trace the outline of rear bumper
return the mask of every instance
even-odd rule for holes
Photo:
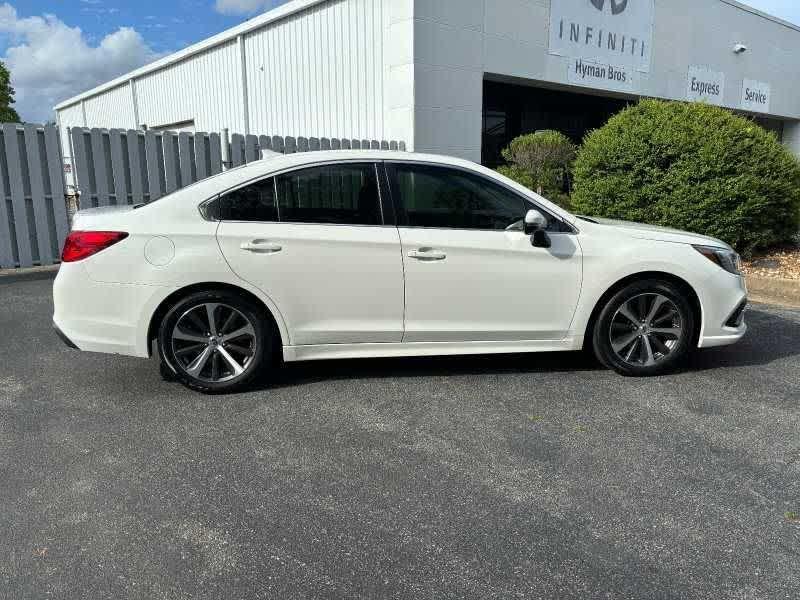
[[[84,264],[80,263],[63,263],[54,283],[53,292],[55,311],[52,319],[57,333],[68,346],[84,351],[131,356],[144,358],[148,357],[147,332],[149,320],[159,302],[170,293],[171,288],[147,285],[130,285],[98,282],[90,278]]]
[[[79,349],[76,344],[69,339],[58,326],[54,321],[53,326],[56,334],[64,343],[69,348],[78,350]]]

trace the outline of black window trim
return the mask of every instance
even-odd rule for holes
[[[201,203],[198,208],[203,219],[207,221],[221,223],[236,223],[265,224],[291,226],[363,227],[387,227],[396,228],[397,224],[392,205],[391,222],[387,218],[387,207],[391,206],[388,202],[390,193],[386,184],[381,176],[381,172],[385,172],[382,160],[349,158],[341,160],[327,160],[289,167],[267,174],[258,176],[225,189]],[[382,224],[373,225],[361,224],[333,223],[286,222],[280,220],[280,210],[277,192],[277,178],[282,175],[314,168],[333,165],[345,165],[348,164],[372,164],[378,184],[378,200],[381,213]],[[275,192],[276,205],[278,216],[278,221],[245,221],[216,219],[208,216],[207,209],[213,203],[232,193],[270,178],[272,179]]]
[[[391,196],[396,225],[400,228],[399,219],[400,209],[399,205],[400,199],[395,197],[394,193],[396,181],[392,181],[392,166],[396,164],[436,167],[450,169],[466,173],[485,180],[506,190],[512,194],[520,198],[525,202],[533,205],[533,209],[538,210],[548,217],[558,221],[571,230],[565,231],[548,232],[548,235],[576,235],[580,232],[577,227],[542,206],[533,199],[526,196],[502,182],[489,178],[482,174],[470,169],[461,166],[444,163],[415,160],[392,159],[388,161],[383,161],[384,170],[388,189]],[[504,230],[490,229],[461,228],[453,227],[444,228],[402,225],[403,229],[430,229],[460,231],[476,231],[502,233],[508,233]]]

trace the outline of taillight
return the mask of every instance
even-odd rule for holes
[[[127,238],[129,234],[124,232],[88,231],[73,231],[68,236],[65,242],[62,254],[62,262],[66,263],[79,261],[87,258]]]

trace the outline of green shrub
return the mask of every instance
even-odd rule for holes
[[[791,240],[800,225],[800,163],[772,134],[750,121],[721,108],[703,104],[644,100],[611,118],[605,126],[588,134],[574,165],[573,208],[577,213],[636,221],[688,230],[720,238],[745,253]]]
[[[576,147],[568,137],[556,131],[544,131],[521,136],[512,141],[508,148],[503,150],[502,155],[509,164],[498,169],[501,174],[561,205],[567,207],[569,203],[569,196],[564,192],[576,153]]]

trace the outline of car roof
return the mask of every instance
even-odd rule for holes
[[[270,154],[263,159],[249,164],[254,170],[262,169],[266,172],[285,168],[289,168],[322,162],[352,161],[356,160],[373,161],[413,161],[476,168],[477,164],[466,160],[449,156],[399,151],[379,150],[330,150],[326,151],[317,151],[289,154]]]

